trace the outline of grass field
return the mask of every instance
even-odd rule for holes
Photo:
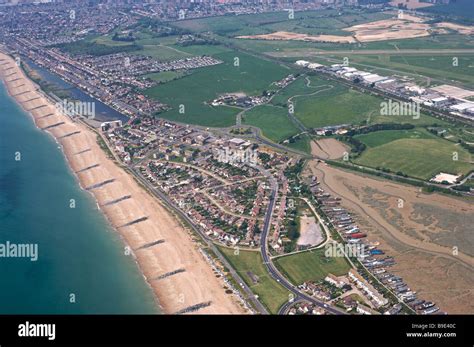
[[[159,61],[164,61],[177,60],[191,57],[192,55],[186,52],[181,51],[174,48],[163,45],[145,45],[140,47],[142,49],[135,51],[131,53],[139,55],[149,56]]]
[[[288,117],[287,113],[287,109],[269,105],[263,105],[254,108],[244,114],[244,119],[243,124],[251,125],[260,128],[262,131],[264,136],[275,142],[281,142],[289,137],[298,133],[298,130]]]
[[[356,91],[336,82],[321,81],[317,81],[317,78],[311,78],[311,81],[325,86],[316,90],[317,94],[308,87],[307,93],[310,95],[297,97],[293,99],[295,115],[306,127],[315,128],[332,125],[347,124],[359,124],[366,121],[373,114],[379,112],[381,100],[376,97]]]
[[[437,139],[437,137],[423,129],[416,129],[412,130],[387,130],[369,133],[367,134],[353,136],[371,148],[383,145],[393,141],[406,138],[407,139]]]
[[[323,248],[321,249],[278,258],[274,261],[276,265],[294,285],[298,285],[308,281],[318,281],[324,279],[329,272],[337,276],[346,274],[349,270],[350,266],[346,259],[342,257],[325,257]]]
[[[240,250],[238,255],[235,255],[234,250],[229,248],[219,247],[220,250],[242,278],[268,309],[272,313],[277,313],[279,308],[286,302],[288,301],[290,292],[283,287],[270,277],[265,268],[260,252],[254,251],[244,251]],[[254,283],[250,274],[258,277],[258,282]]]
[[[268,33],[279,31],[288,31],[312,34],[328,34],[351,35],[347,32],[340,29],[359,24],[382,19],[390,18],[392,15],[385,13],[373,11],[367,12],[356,11],[352,9],[342,9],[338,10],[328,9],[315,11],[295,12],[293,19],[289,18],[289,13],[286,11],[223,17],[219,18],[207,18],[187,20],[172,23],[177,27],[188,30],[198,32],[211,31],[215,33],[229,37],[244,35],[252,35]]]
[[[231,51],[232,50],[222,45],[192,45],[184,47],[176,44],[180,36],[178,35],[173,35],[161,37],[157,37],[143,29],[135,33],[137,38],[134,42],[113,41],[111,35],[93,36],[82,42],[95,45],[99,45],[99,47],[103,47],[105,52],[107,47],[109,51],[115,50],[117,51],[128,51],[133,54],[150,56],[157,60],[162,61],[176,60],[186,58],[193,56],[206,55],[214,55]],[[74,45],[71,44],[71,49],[74,49]],[[135,49],[130,49],[132,47]]]
[[[312,128],[334,125],[346,124],[403,123],[409,123],[417,126],[430,125],[437,123],[439,125],[447,125],[444,121],[422,114],[419,119],[415,119],[403,116],[398,117],[394,116],[380,116],[381,104],[384,100],[380,97],[367,94],[348,87],[336,81],[327,80],[319,76],[309,76],[307,77],[301,77],[277,94],[272,100],[272,104],[283,107],[288,107],[288,99],[292,98],[296,117],[307,127]],[[307,78],[310,81],[309,86]]]
[[[172,80],[180,78],[186,75],[187,74],[183,71],[164,71],[162,72],[149,74],[144,77],[146,77],[160,83],[165,83]]]
[[[194,70],[191,75],[170,82],[164,85],[156,86],[147,90],[146,94],[171,106],[173,109],[159,115],[171,120],[193,124],[216,127],[225,127],[235,124],[235,116],[242,109],[224,106],[214,107],[206,104],[221,94],[233,92],[243,92],[249,95],[260,95],[264,90],[269,89],[272,82],[279,80],[293,71],[280,65],[239,52],[228,52],[215,55],[216,58],[222,60],[223,64]],[[179,114],[179,105],[185,105],[185,114]],[[234,66],[235,58],[239,58],[239,66]]]
[[[384,132],[376,132],[369,135],[365,138],[365,142],[371,143],[374,147],[370,147],[365,151],[355,161],[356,164],[375,168],[376,167],[389,169],[393,172],[401,172],[409,176],[425,180],[429,180],[437,174],[441,172],[456,174],[465,174],[474,169],[474,165],[470,163],[472,159],[470,154],[460,146],[446,140],[439,138],[404,138],[405,134],[401,133],[398,140],[392,131],[385,135]],[[453,153],[458,152],[458,160],[453,160]],[[381,140],[376,138],[381,136]]]
[[[311,154],[311,138],[306,134],[304,134],[293,140],[295,142],[285,143],[285,146],[302,152],[307,154]]]

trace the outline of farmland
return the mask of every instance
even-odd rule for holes
[[[278,258],[274,261],[277,266],[293,284],[298,285],[306,281],[319,281],[325,278],[329,272],[337,276],[346,274],[349,270],[350,266],[345,258],[341,257],[325,257],[323,248],[321,249]]]
[[[214,107],[208,104],[219,95],[226,93],[241,92],[251,95],[261,95],[263,91],[269,89],[272,82],[281,79],[292,72],[287,68],[240,52],[228,52],[214,55],[215,58],[222,60],[223,64],[194,70],[191,75],[148,89],[146,94],[171,106],[172,109],[159,115],[164,118],[186,123],[215,127],[225,127],[235,124],[235,116],[242,110],[235,107],[220,106]],[[184,105],[184,113],[179,112],[179,105]],[[238,60],[238,66],[234,65]]]
[[[280,306],[284,304],[288,299],[290,293],[273,279],[270,276],[266,270],[260,252],[252,251],[246,251],[240,250],[237,255],[233,249],[219,247],[220,250],[235,269],[239,275],[243,278],[246,283],[259,298],[265,306],[269,309],[271,313],[277,313]]]

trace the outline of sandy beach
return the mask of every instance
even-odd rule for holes
[[[97,134],[81,123],[72,120],[58,111],[55,106],[24,73],[12,58],[0,52],[0,75],[6,86],[10,95],[33,117],[37,127],[50,133],[61,146],[71,169],[75,174],[82,188],[92,193],[101,209],[111,224],[121,235],[125,244],[130,247],[143,274],[155,293],[163,312],[171,314],[186,310],[197,305],[203,305],[200,309],[190,312],[200,314],[241,314],[246,312],[234,295],[225,293],[224,283],[222,279],[217,277],[187,230],[154,198],[150,195],[127,173],[109,158],[97,142]],[[157,243],[152,246],[140,248],[153,243]],[[120,271],[120,269],[111,269],[111,271]],[[119,199],[130,195],[130,198]],[[135,221],[131,226],[126,224]]]

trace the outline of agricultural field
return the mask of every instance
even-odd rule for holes
[[[219,247],[220,250],[242,278],[251,289],[259,298],[264,305],[268,308],[271,313],[277,313],[279,308],[288,300],[290,292],[283,287],[270,277],[264,265],[260,252],[256,251],[246,251],[240,250],[237,256],[234,249]]]
[[[227,127],[235,124],[236,116],[242,109],[235,107],[220,106],[214,107],[208,103],[221,94],[237,92],[242,92],[248,95],[261,95],[264,90],[270,89],[273,82],[281,79],[292,72],[289,68],[239,52],[229,52],[214,55],[214,57],[223,61],[223,64],[194,70],[191,75],[146,90],[147,95],[171,106],[171,110],[160,114],[160,117],[175,121],[213,127]],[[180,105],[184,105],[184,113],[180,113]],[[235,63],[237,57],[239,65],[235,67]]]
[[[474,169],[473,160],[472,156],[460,146],[444,139],[434,137],[429,138],[427,134],[421,134],[419,138],[407,137],[409,133],[399,132],[397,137],[395,132],[388,132],[386,136],[384,131],[371,133],[360,140],[372,145],[362,153],[360,157],[356,158],[354,162],[360,165],[375,168],[385,168],[395,173],[400,172],[409,176],[425,180],[429,180],[437,174],[441,172],[453,174],[460,174],[464,175]],[[458,156],[458,160],[452,160],[455,152]]]
[[[251,125],[260,128],[264,136],[273,141],[278,143],[298,133],[298,130],[288,117],[286,108],[279,107],[268,105],[261,105],[263,106],[258,106],[246,112],[243,116],[243,124]]]
[[[346,259],[342,257],[326,257],[324,253],[324,249],[320,249],[277,258],[275,262],[276,265],[289,280],[295,285],[299,285],[306,281],[319,281],[325,278],[329,272],[337,276],[344,275],[350,270],[350,266]]]

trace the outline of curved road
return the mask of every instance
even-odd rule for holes
[[[265,216],[264,225],[261,236],[261,253],[266,267],[271,277],[292,293],[294,296],[292,300],[283,305],[283,306],[278,313],[283,313],[282,309],[286,311],[293,302],[304,300],[324,309],[329,312],[336,315],[344,314],[344,312],[328,305],[308,295],[301,291],[287,280],[279,271],[272,262],[267,247],[267,239],[271,224],[272,217],[278,190],[278,185],[275,179],[267,173],[272,187],[272,192],[266,214]]]

